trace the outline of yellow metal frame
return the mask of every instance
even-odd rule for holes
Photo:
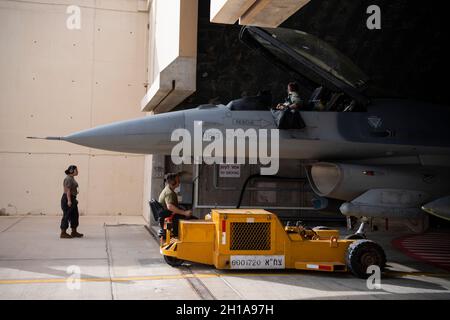
[[[259,209],[217,209],[211,211],[211,218],[207,220],[179,220],[179,238],[172,238],[169,230],[167,230],[166,240],[161,246],[161,254],[188,261],[212,265],[219,269],[230,269],[230,256],[260,255],[271,256],[284,256],[285,268],[324,271],[332,272],[337,271],[347,271],[345,259],[347,247],[356,240],[340,240],[338,230],[325,230],[309,231],[296,227],[288,227],[284,228],[276,215],[265,210]],[[249,223],[270,222],[271,243],[270,250],[230,250],[230,225],[233,222]]]

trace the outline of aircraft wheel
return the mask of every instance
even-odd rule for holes
[[[357,240],[350,245],[347,250],[346,263],[348,268],[355,276],[363,279],[367,279],[370,274],[367,274],[367,268],[372,265],[377,265],[382,272],[386,264],[386,257],[384,251],[380,245],[372,241],[368,240]]]
[[[182,265],[184,261],[180,259],[170,256],[168,256],[164,255],[164,259],[166,263],[173,267],[178,267]]]

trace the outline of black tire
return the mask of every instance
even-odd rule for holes
[[[359,234],[350,234],[352,235],[348,235],[344,238],[347,240],[356,240],[365,239],[367,238],[363,235]]]
[[[347,250],[346,263],[348,268],[355,276],[363,279],[367,279],[371,274],[367,274],[367,268],[371,265],[377,265],[382,272],[384,270],[386,263],[386,256],[382,247],[378,244],[370,240],[357,240],[350,245]]]
[[[317,226],[312,229],[314,230],[332,230],[331,228],[324,226]]]
[[[166,263],[173,267],[178,267],[182,265],[184,261],[180,259],[170,256],[168,256],[164,255],[164,259]]]

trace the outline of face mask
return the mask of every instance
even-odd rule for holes
[[[180,186],[178,186],[178,187],[174,189],[174,191],[175,193],[179,193],[180,191]]]

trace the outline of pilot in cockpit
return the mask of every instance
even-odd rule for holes
[[[290,82],[288,85],[288,96],[285,102],[276,106],[275,109],[272,109],[272,113],[274,117],[277,128],[282,129],[302,129],[306,126],[300,114],[299,110],[303,108],[303,101],[299,94],[299,85],[295,82]]]
[[[284,110],[288,108],[293,109],[291,110],[296,110],[300,109],[303,105],[303,101],[300,96],[299,93],[299,85],[295,82],[290,82],[287,87],[288,97],[287,97],[285,102],[283,103],[279,103],[276,107],[277,110]]]

